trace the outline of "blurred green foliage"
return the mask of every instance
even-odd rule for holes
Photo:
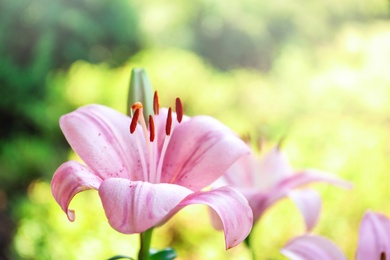
[[[58,146],[64,143],[57,128],[58,116],[71,109],[62,98],[62,90],[45,84],[46,78],[50,72],[65,69],[74,62],[81,59],[94,63],[103,61],[113,65],[119,65],[139,49],[140,45],[136,13],[129,2],[120,0],[110,1],[59,1],[37,0],[31,1],[20,0],[2,2],[0,12],[0,85],[2,96],[0,103],[0,119],[3,126],[0,131],[3,152],[0,158],[3,171],[0,181],[0,189],[12,190],[17,186],[25,187],[28,182],[43,175],[50,176],[50,170],[44,168],[45,162],[49,156],[56,156]]]
[[[193,51],[217,68],[225,70],[241,68],[253,68],[267,71],[271,69],[275,60],[285,48],[292,45],[309,50],[318,45],[326,45],[335,35],[340,27],[352,21],[364,24],[375,19],[387,19],[389,7],[385,0],[372,0],[369,5],[365,0],[327,1],[290,1],[286,0],[268,1],[261,1],[251,0],[226,2],[222,0],[206,1],[208,0],[182,1],[155,0],[157,1],[137,3],[143,16],[140,16],[142,29],[145,33],[145,40],[149,46],[183,48]]]
[[[73,108],[63,97],[64,91],[59,84],[46,85],[46,80],[50,73],[65,70],[75,61],[82,59],[92,63],[105,62],[111,66],[118,66],[139,50],[141,43],[139,35],[137,14],[129,1],[120,0],[106,1],[101,0],[95,1],[84,0],[66,1],[32,0],[34,1],[18,0],[16,1],[1,1],[0,6],[0,122],[0,196],[5,198],[0,204],[0,222],[7,226],[14,225],[9,217],[11,211],[10,202],[17,204],[19,197],[23,200],[27,187],[33,180],[41,178],[49,180],[56,166],[66,158],[68,147],[58,127],[58,117]],[[12,232],[12,228],[0,229],[0,258],[4,257],[4,252]]]
[[[142,1],[28,1],[0,2],[0,87],[3,93],[0,103],[1,132],[0,139],[0,212],[19,225],[14,238],[13,253],[14,259],[105,259],[119,254],[136,256],[138,236],[126,236],[113,231],[107,223],[96,193],[90,192],[77,196],[71,207],[76,209],[76,221],[71,224],[52,198],[48,181],[61,162],[67,160],[69,149],[58,127],[59,116],[87,103],[101,103],[126,113],[129,76],[132,68],[144,67],[160,97],[162,106],[170,106],[176,97],[180,95],[187,115],[207,114],[216,117],[240,134],[249,134],[254,138],[264,138],[264,150],[286,137],[285,150],[296,168],[317,168],[329,171],[353,182],[355,187],[351,192],[323,185],[316,186],[324,198],[323,214],[315,232],[332,238],[351,259],[354,255],[360,219],[367,208],[390,215],[386,182],[389,170],[390,88],[390,27],[388,2],[383,0],[365,1],[234,1],[170,1],[164,0]],[[173,246],[181,259],[249,259],[249,252],[242,246],[224,252],[223,234],[212,229],[205,208],[192,206],[180,213],[165,225],[155,230],[152,246],[159,248]],[[269,211],[254,229],[253,242],[261,259],[284,259],[277,251],[290,238],[304,231],[302,222],[289,201],[283,201]],[[0,236],[5,237],[9,232],[0,226]],[[27,197],[14,197],[27,192]]]

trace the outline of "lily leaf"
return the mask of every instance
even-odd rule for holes
[[[150,249],[149,260],[172,260],[176,258],[177,256],[177,255],[173,248],[166,248],[159,251],[151,250]]]
[[[123,259],[127,259],[136,260],[132,258],[127,256],[117,255],[119,256],[114,256],[106,260],[112,260]]]

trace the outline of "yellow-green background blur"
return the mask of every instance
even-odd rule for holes
[[[0,236],[11,241],[8,252],[3,251],[0,256],[18,259],[105,259],[118,254],[135,257],[138,249],[138,235],[121,235],[108,225],[96,191],[89,191],[77,195],[70,206],[76,210],[76,221],[71,224],[52,197],[50,189],[51,176],[60,163],[74,157],[59,130],[58,117],[80,106],[92,103],[104,104],[125,113],[131,68],[145,67],[155,89],[159,91],[161,106],[172,106],[176,97],[181,97],[187,115],[207,114],[215,117],[241,135],[249,134],[255,139],[263,137],[265,150],[285,138],[283,147],[295,169],[316,168],[331,172],[353,183],[353,190],[345,190],[325,184],[314,185],[324,198],[321,219],[313,232],[331,238],[350,259],[354,258],[360,221],[367,208],[390,216],[390,31],[389,2],[384,0],[350,0],[342,1],[330,0],[224,1],[220,0],[172,1],[162,0],[140,1],[112,1],[114,8],[104,1],[77,0],[52,2],[47,0],[17,1],[6,0],[0,19],[0,53],[1,121],[0,192]],[[165,225],[155,230],[152,242],[154,248],[175,247],[180,259],[251,259],[248,250],[242,245],[225,252],[223,233],[213,230],[206,207],[190,206],[178,214]],[[252,239],[259,259],[284,259],[278,250],[291,238],[304,232],[303,222],[297,210],[290,201],[284,200],[270,209],[254,227]]]

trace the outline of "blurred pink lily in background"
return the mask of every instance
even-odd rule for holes
[[[154,102],[154,114],[149,116],[148,125],[143,115],[142,103],[135,103],[132,108],[132,117],[126,116],[108,107],[100,105],[90,105],[82,107],[60,118],[60,127],[72,149],[78,154],[85,164],[74,161],[65,162],[55,172],[51,184],[53,196],[72,222],[75,218],[74,211],[68,208],[73,196],[82,191],[92,189],[97,190],[110,225],[119,232],[129,234],[142,232],[164,223],[183,207],[192,204],[205,204],[214,210],[223,224],[227,249],[235,246],[245,239],[251,229],[253,219],[252,212],[244,196],[230,187],[223,187],[209,191],[201,191],[221,176],[241,156],[249,153],[249,148],[228,128],[214,118],[206,116],[198,116],[190,118],[184,115],[180,99],[176,99],[176,114],[170,109],[160,109],[156,92]]]
[[[253,153],[249,155],[241,157],[226,173],[226,174],[214,183],[213,187],[219,187],[227,185],[238,189],[248,200],[249,204],[253,210],[254,222],[258,221],[268,208],[283,198],[288,197],[293,200],[303,216],[307,230],[309,231],[317,224],[321,209],[321,199],[318,193],[311,189],[296,189],[307,184],[315,182],[325,182],[347,188],[352,187],[349,183],[331,174],[328,174],[318,170],[305,170],[295,171],[291,166],[286,156],[280,150],[278,146],[272,149],[261,158],[260,158]],[[218,219],[214,219],[213,223],[218,228]]]
[[[356,253],[356,260],[386,260],[390,255],[390,219],[382,214],[369,211],[365,213],[360,226],[358,246]],[[291,239],[280,252],[292,260],[310,260],[314,259],[319,260],[346,260],[347,258],[337,245],[327,238],[321,236],[309,234],[307,234]]]

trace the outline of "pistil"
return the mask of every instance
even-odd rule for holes
[[[143,177],[146,181],[148,177],[148,171],[145,157],[142,151],[143,151],[142,144],[141,146],[140,139],[136,137],[135,140],[140,158],[143,171]],[[140,116],[140,114],[143,118],[141,109],[143,109],[139,105],[135,106],[135,103],[132,107],[132,109],[135,108],[134,114],[133,114],[130,126],[130,133],[133,134],[134,134],[135,131],[138,124],[138,121]]]

